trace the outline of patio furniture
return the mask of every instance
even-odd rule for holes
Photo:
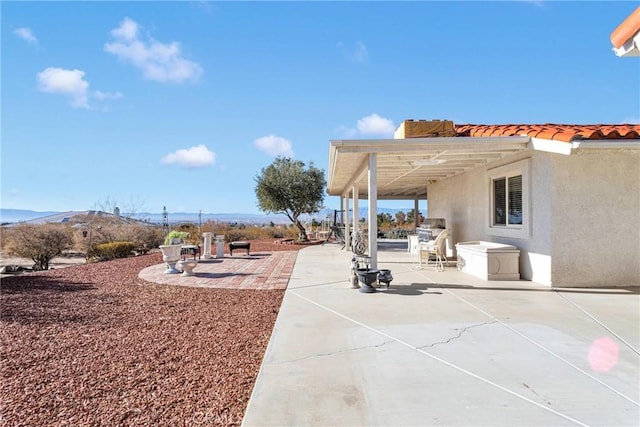
[[[444,265],[443,260],[448,264],[448,260],[446,256],[446,240],[449,234],[449,230],[444,228],[435,239],[427,242],[420,242],[418,250],[419,258],[419,265],[421,269],[424,261],[428,267],[430,257],[434,255],[435,261],[435,267],[436,271],[444,271]]]
[[[229,247],[230,255],[233,255],[233,250],[236,249],[245,249],[246,251],[246,255],[250,255],[250,242],[246,241],[237,241],[235,242],[229,242]]]
[[[330,233],[326,236],[325,243],[332,235],[335,237],[336,241],[342,245],[342,249],[344,249],[346,245],[346,242],[343,228],[339,226],[334,224],[335,225],[331,225],[331,229]]]
[[[196,254],[200,259],[200,247],[196,245],[183,245],[181,246],[181,250],[180,252],[183,259],[184,260],[189,255],[193,256],[194,261],[196,258]]]

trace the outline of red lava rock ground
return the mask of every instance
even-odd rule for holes
[[[1,343],[0,424],[10,426],[111,426],[128,425],[163,426],[240,425],[284,294],[283,290],[261,290],[203,289],[152,284],[138,279],[139,270],[162,262],[160,252],[148,255],[3,278],[0,291]],[[270,241],[252,241],[252,251],[297,250],[305,246],[276,244]]]

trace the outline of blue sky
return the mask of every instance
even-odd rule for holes
[[[254,177],[278,155],[287,155],[327,170],[329,139],[388,138],[404,119],[449,119],[459,123],[619,123],[640,121],[640,61],[636,58],[617,58],[611,49],[610,34],[637,6],[637,2],[548,2],[544,1],[474,2],[2,2],[2,67],[1,204],[3,208],[62,211],[92,209],[107,201],[159,213],[165,205],[170,212],[258,213]],[[413,202],[379,202],[380,207],[413,207]],[[338,198],[326,196],[326,207],[338,208]]]

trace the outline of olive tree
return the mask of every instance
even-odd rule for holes
[[[33,260],[35,264],[36,269],[47,270],[51,259],[59,255],[66,249],[70,248],[73,244],[73,239],[72,234],[66,225],[54,224],[38,225],[24,224],[21,224],[9,229],[7,251],[11,254],[19,257]]]
[[[308,239],[305,228],[299,219],[302,214],[312,214],[318,212],[322,207],[324,199],[326,183],[323,170],[316,168],[311,162],[306,170],[304,162],[284,157],[278,157],[271,165],[262,169],[261,173],[255,177],[256,185],[255,191],[258,201],[258,206],[263,212],[282,214],[288,217],[299,230],[300,234],[300,240],[307,241]]]

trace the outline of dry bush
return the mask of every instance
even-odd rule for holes
[[[208,221],[201,227],[202,232],[211,232],[215,235],[224,235],[227,242],[231,241],[250,240],[276,239],[285,238],[298,238],[298,229],[292,225],[261,225],[233,224],[220,222]]]
[[[110,243],[118,241],[126,241],[133,242],[137,249],[150,249],[158,247],[163,241],[162,228],[154,225],[138,224],[130,224],[107,221],[95,221],[88,226],[78,229],[74,233],[75,248],[83,253],[87,253],[91,247],[101,244]]]
[[[175,231],[185,232],[189,235],[183,240],[185,243],[197,245],[200,244],[201,239],[201,235],[198,231],[198,227],[194,224],[182,224],[174,228]]]
[[[59,255],[65,250],[71,248],[73,244],[73,240],[71,230],[68,226],[59,224],[32,225],[30,224],[20,224],[11,228],[5,229],[6,236],[3,235],[3,241],[6,237],[6,249],[9,254],[22,258],[30,259],[34,261],[36,269],[47,270],[51,259]]]
[[[118,258],[125,258],[133,254],[136,246],[133,242],[126,242],[113,242],[96,245],[91,248],[87,254],[87,258],[93,261],[106,261]]]

